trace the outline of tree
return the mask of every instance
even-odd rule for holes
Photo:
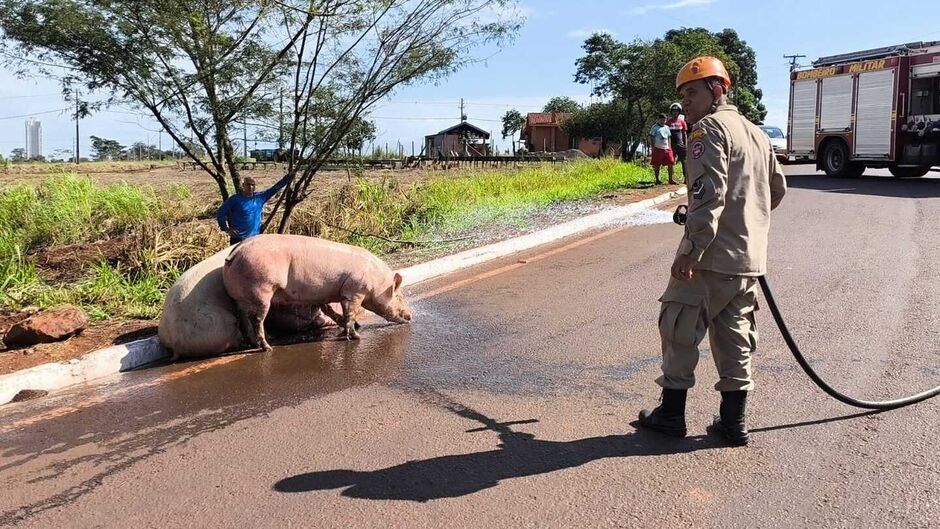
[[[562,113],[573,113],[578,111],[582,108],[580,104],[572,98],[565,96],[558,96],[550,99],[543,108],[543,112]]]
[[[61,148],[53,151],[53,155],[57,157],[56,158],[64,161],[74,157],[72,148]]]
[[[356,151],[361,150],[366,142],[375,141],[377,130],[375,124],[371,121],[359,117],[351,126],[344,139],[343,144],[350,151]]]
[[[766,112],[759,100],[762,94],[756,87],[756,64],[752,50],[732,29],[715,34],[701,28],[684,28],[667,32],[663,38],[650,41],[636,40],[623,44],[607,34],[596,34],[587,39],[583,46],[585,54],[576,61],[575,81],[594,86],[593,94],[614,100],[619,105],[595,108],[595,114],[604,110],[617,113],[628,125],[628,131],[620,131],[628,141],[623,144],[622,157],[631,160],[640,144],[645,140],[646,132],[655,115],[663,111],[676,100],[675,75],[684,64],[696,56],[712,55],[721,59],[728,68],[733,82],[732,101],[738,104],[742,112],[751,120],[760,123]],[[614,116],[607,116],[602,122],[609,123]]]
[[[11,162],[23,162],[27,160],[26,151],[24,148],[16,148],[11,151]]]
[[[742,114],[754,123],[762,124],[767,112],[761,100],[762,92],[757,86],[756,53],[745,41],[741,40],[736,31],[729,28],[717,33],[712,33],[703,28],[683,28],[668,31],[662,40],[674,43],[681,49],[700,49],[704,53],[710,53],[722,59],[732,76],[733,86],[731,101],[738,107]]]
[[[590,105],[568,117],[562,124],[562,130],[571,137],[592,138],[601,138],[601,153],[606,153],[610,142],[617,141],[623,146],[630,144],[632,130],[630,123],[628,107],[623,100],[615,100],[605,103],[597,103]]]
[[[515,155],[516,145],[515,135],[521,131],[524,127],[527,119],[516,109],[511,109],[502,116],[502,129],[501,133],[504,140],[508,137],[512,138],[513,151],[513,155]]]
[[[622,144],[622,158],[632,159],[643,137],[648,110],[643,107],[653,107],[649,102],[644,103],[643,75],[642,66],[644,55],[648,54],[648,44],[638,40],[628,44],[617,41],[610,34],[597,33],[586,39],[582,47],[586,55],[576,60],[575,81],[584,84],[592,84],[594,95],[610,98],[618,105],[588,107],[591,112],[582,111],[569,118],[570,123],[566,129],[580,136],[610,138],[613,131],[603,129],[601,134],[586,133],[590,128],[590,118],[598,119],[600,123],[616,123],[618,116],[627,129],[623,136],[629,139]]]
[[[92,143],[91,146],[93,153],[93,159],[97,161],[108,161],[121,159],[124,155],[124,147],[118,141],[92,135],[90,138]]]
[[[310,194],[312,178],[342,142],[359,117],[399,86],[429,80],[439,80],[483,56],[472,49],[482,43],[500,43],[512,37],[522,24],[505,8],[515,6],[515,0],[85,0],[0,0],[0,38],[13,45],[3,56],[18,52],[20,73],[36,73],[36,61],[62,64],[71,69],[66,85],[82,84],[89,90],[107,91],[111,97],[103,103],[126,100],[151,113],[177,145],[217,182],[221,198],[228,198],[228,182],[238,189],[240,182],[232,134],[236,123],[273,118],[287,86],[287,121],[281,129],[291,155],[288,170],[291,182],[274,209],[284,208],[278,230],[283,230],[293,208]],[[187,146],[187,136],[204,148],[206,160]]]
[[[154,145],[149,145],[143,142],[136,142],[127,148],[124,154],[124,158],[128,160],[135,160],[139,161],[144,160],[152,160],[161,158],[161,151]]]
[[[30,157],[28,161],[33,162],[37,162],[42,163],[46,162],[46,158],[42,155],[38,154],[31,157]]]
[[[63,90],[70,94],[79,86],[108,93],[110,97],[92,107],[96,108],[122,99],[149,111],[177,144],[217,181],[222,198],[228,197],[226,177],[238,188],[239,178],[229,128],[239,117],[263,111],[256,92],[276,73],[305,26],[284,37],[275,24],[284,17],[284,2],[236,0],[205,2],[193,0],[0,0],[0,26],[5,40],[16,45],[21,58],[66,65],[71,73],[63,81]],[[182,140],[187,131],[193,134],[210,158],[206,162],[189,152]],[[36,72],[36,63],[26,63],[31,71]]]
[[[516,3],[508,0],[384,0],[380,2],[358,2],[338,4],[328,17],[319,11],[288,57],[292,72],[286,81],[292,94],[288,121],[283,128],[289,154],[287,172],[290,182],[274,208],[275,213],[281,208],[278,232],[286,231],[292,210],[313,192],[312,183],[318,171],[372,107],[400,86],[423,81],[436,81],[480,59],[473,49],[478,44],[490,42],[500,43],[512,37],[521,26],[521,19],[512,19],[506,8]],[[308,13],[309,9],[304,1],[296,0],[293,13]]]
[[[197,143],[184,139],[181,146],[184,146],[183,152],[198,158],[204,158],[206,154],[205,150],[202,146]]]

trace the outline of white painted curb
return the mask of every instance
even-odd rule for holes
[[[137,368],[169,357],[168,352],[160,345],[156,335],[145,339],[101,349],[66,362],[48,363],[24,370],[0,376],[0,404],[8,403],[18,392],[25,389],[52,391],[76,384],[84,383],[94,379]]]
[[[25,389],[51,391],[136,368],[169,358],[169,354],[159,343],[157,335],[148,338],[91,352],[69,362],[49,363],[24,370],[0,376],[0,405],[7,403],[20,391]],[[680,197],[687,193],[684,187],[676,191],[660,195],[654,198],[603,211],[526,235],[448,256],[399,270],[403,277],[405,285],[411,285],[465,268],[622,220],[661,203]]]
[[[399,270],[405,285],[411,285],[464,268],[502,257],[592,229],[619,221],[659,204],[680,197],[688,191],[684,188],[649,199],[607,210],[512,239],[469,250]]]

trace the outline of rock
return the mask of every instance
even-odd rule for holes
[[[72,306],[64,306],[51,310],[40,312],[12,326],[3,339],[5,345],[9,348],[27,347],[41,343],[48,343],[61,341],[80,333],[88,326],[88,316],[81,308]]]
[[[578,149],[570,149],[558,153],[567,160],[584,159],[589,158],[584,152]]]
[[[48,395],[49,392],[46,390],[39,390],[25,389],[19,391],[11,400],[10,402],[13,403],[21,402],[38,398]]]

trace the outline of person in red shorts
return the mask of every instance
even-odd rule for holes
[[[686,171],[685,164],[688,126],[681,114],[682,108],[679,103],[672,103],[670,106],[670,117],[666,120],[666,124],[670,129],[672,134],[671,145],[677,163],[682,163],[682,170],[684,178]]]
[[[660,168],[665,165],[668,171],[668,182],[671,184],[677,184],[674,178],[674,168],[675,160],[671,145],[671,130],[666,124],[667,114],[660,114],[657,121],[650,130],[650,143],[653,148],[651,161],[654,171],[655,182],[657,185],[661,184],[660,177]]]

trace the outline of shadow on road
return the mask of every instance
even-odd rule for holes
[[[704,436],[688,437],[680,441],[640,430],[634,433],[585,438],[571,441],[550,441],[537,439],[531,434],[511,431],[510,425],[538,422],[534,419],[501,423],[431,390],[422,396],[462,417],[482,423],[484,427],[468,431],[492,430],[498,433],[500,444],[497,450],[451,455],[413,461],[373,471],[358,471],[343,469],[309,472],[286,478],[274,484],[274,490],[286,493],[295,493],[345,488],[341,494],[347,497],[378,500],[407,500],[419,502],[469,495],[495,486],[503,480],[547,473],[580,466],[603,458],[659,455],[685,453],[722,446],[718,441]]]
[[[47,482],[55,484],[35,495],[30,503],[14,507],[0,500],[0,526],[17,523],[46,511],[74,503],[103,484],[105,480],[154,456],[178,447],[199,436],[286,407],[294,407],[313,398],[349,388],[388,380],[398,376],[410,341],[410,328],[397,326],[373,330],[368,341],[327,341],[303,344],[271,354],[239,356],[236,363],[225,364],[170,382],[159,382],[160,370],[145,374],[138,382],[141,388],[120,397],[91,396],[86,403],[70,403],[78,409],[101,408],[97,413],[60,412],[60,408],[26,408],[22,412],[10,414],[0,426],[0,479],[20,481],[22,487]],[[193,366],[214,361],[208,360],[189,362]],[[21,420],[32,427],[15,426]],[[33,461],[45,459],[39,466]]]
[[[809,421],[772,426],[748,429],[751,433],[768,432],[778,430],[818,425],[847,420],[883,413],[885,410],[869,410],[867,411],[841,416]]]
[[[826,192],[844,194],[852,194],[900,198],[935,198],[940,197],[940,178],[907,178],[903,179],[891,177],[869,176],[864,176],[860,178],[832,178],[815,174],[809,168],[806,173],[793,174],[787,175],[787,185],[791,188],[815,190]],[[939,172],[929,174],[940,176]]]

